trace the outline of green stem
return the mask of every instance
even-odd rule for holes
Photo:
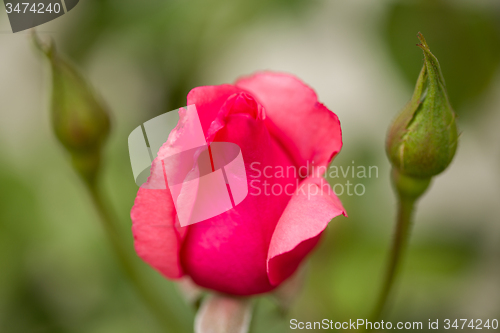
[[[431,182],[431,178],[420,179],[407,176],[402,174],[397,170],[393,168],[392,175],[392,181],[397,193],[398,201],[398,210],[395,234],[393,240],[388,264],[380,295],[376,304],[375,310],[372,317],[373,321],[379,321],[385,309],[390,298],[392,289],[398,273],[410,238],[412,222],[411,221],[415,204],[419,197],[424,194]]]
[[[125,246],[122,241],[118,232],[116,220],[117,220],[107,207],[106,200],[104,200],[103,195],[94,182],[84,181],[94,205],[98,213],[107,237],[110,243],[112,248],[116,255],[122,268],[140,296],[153,314],[162,325],[165,332],[180,332],[184,331],[183,326],[180,321],[171,315],[163,302],[159,300],[154,291],[150,289],[143,279],[132,259],[129,255]]]
[[[381,317],[388,301],[402,259],[408,243],[411,231],[411,218],[414,207],[415,200],[402,199],[401,196],[398,201],[398,211],[396,229],[390,253],[389,261],[382,288],[375,310],[373,317],[372,317],[374,321],[378,321]]]

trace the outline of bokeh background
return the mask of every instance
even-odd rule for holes
[[[195,86],[231,83],[239,76],[265,69],[292,72],[314,88],[322,101],[341,118],[345,147],[333,163],[338,166],[378,166],[379,175],[370,179],[331,179],[331,183],[363,183],[367,192],[362,196],[340,196],[350,218],[336,217],[307,266],[305,286],[287,314],[282,314],[270,298],[260,296],[252,323],[252,332],[288,332],[290,317],[304,322],[328,318],[337,321],[369,317],[380,284],[394,224],[395,206],[384,149],[385,132],[392,118],[410,97],[423,60],[416,35],[421,30],[442,66],[451,101],[457,113],[461,136],[458,152],[450,168],[436,179],[427,195],[419,203],[410,248],[393,306],[387,319],[394,321],[424,321],[448,318],[500,319],[500,2],[494,0],[371,1],[367,0],[142,0],[82,0],[73,11],[36,29],[42,38],[54,38],[60,51],[80,68],[112,110],[113,131],[105,151],[105,167],[102,181],[113,209],[120,218],[120,232],[133,252],[129,213],[137,190],[128,158],[127,138],[132,129],[155,116],[186,104],[186,93]],[[0,332],[78,332],[93,333],[162,332],[160,327],[125,279],[105,237],[96,213],[80,181],[70,167],[67,156],[51,133],[48,114],[50,75],[45,60],[33,49],[28,32],[12,34],[4,10],[0,12]],[[176,286],[136,259],[151,286],[157,289],[170,313],[183,323],[185,332],[191,332],[194,311],[179,294]]]

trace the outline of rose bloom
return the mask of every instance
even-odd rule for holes
[[[245,165],[249,190],[251,181],[267,182],[277,195],[249,195],[233,209],[204,221],[180,228],[170,190],[148,188],[147,184],[139,189],[131,214],[136,252],[143,260],[168,278],[173,279],[189,276],[197,285],[225,293],[240,295],[252,295],[271,291],[292,275],[307,255],[317,244],[321,235],[332,218],[345,213],[341,203],[322,176],[332,159],[342,148],[342,140],[340,124],[337,116],[317,100],[317,96],[312,89],[294,76],[281,73],[263,72],[239,79],[234,85],[205,86],[195,88],[187,95],[187,104],[196,106],[207,142],[232,142],[240,147]],[[284,177],[267,177],[261,172],[260,178],[250,177],[250,165],[256,162],[263,167],[303,170],[307,167],[308,173],[286,173]],[[175,139],[181,135],[184,127],[178,125],[172,132],[153,163],[153,167],[161,162],[160,158],[175,145]],[[181,112],[179,124],[185,121]]]

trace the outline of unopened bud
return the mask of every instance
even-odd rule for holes
[[[33,35],[36,46],[45,54],[50,64],[52,75],[51,114],[52,126],[57,138],[72,155],[74,167],[87,180],[93,180],[98,169],[100,157],[100,150],[109,133],[110,127],[109,113],[95,94],[93,90],[77,69],[59,55],[56,51],[53,43],[46,45],[41,42],[36,35]]]
[[[389,130],[386,145],[387,154],[394,168],[404,175],[417,178],[429,178],[438,174],[445,170],[451,162],[456,152],[458,138],[455,114],[450,105],[439,63],[437,59],[431,52],[423,36],[419,33],[420,44],[416,44],[423,50],[425,61],[419,76],[413,96],[395,120]]]

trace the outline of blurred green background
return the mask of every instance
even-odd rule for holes
[[[113,132],[106,149],[103,183],[113,208],[120,219],[120,232],[132,251],[130,211],[137,191],[128,158],[127,137],[133,128],[159,114],[185,105],[186,93],[195,86],[233,82],[238,76],[265,69],[291,72],[316,89],[321,101],[338,115],[343,125],[344,149],[332,164],[339,166],[378,166],[378,176],[370,179],[330,179],[331,183],[362,183],[366,189],[364,196],[340,196],[350,218],[336,218],[309,262],[305,287],[285,316],[269,298],[259,297],[251,332],[289,332],[289,318],[312,322],[326,318],[337,321],[368,317],[379,288],[393,227],[395,201],[388,177],[390,169],[384,150],[385,131],[391,120],[410,97],[423,60],[415,33],[421,30],[441,64],[462,135],[455,160],[444,174],[436,178],[428,194],[419,203],[408,256],[388,321],[424,321],[449,318],[500,319],[500,71],[500,2],[496,0],[403,1],[335,0],[142,0],[82,0],[72,12],[36,29],[43,38],[53,37],[60,51],[79,66],[112,110]],[[72,172],[65,154],[51,133],[48,114],[49,73],[45,63],[32,47],[28,31],[12,35],[5,12],[0,12],[0,332],[78,332],[93,333],[162,332],[160,327],[124,277],[104,235],[96,213],[78,177]],[[176,286],[136,259],[148,281],[183,324],[186,332],[192,331],[193,309],[183,300]]]

